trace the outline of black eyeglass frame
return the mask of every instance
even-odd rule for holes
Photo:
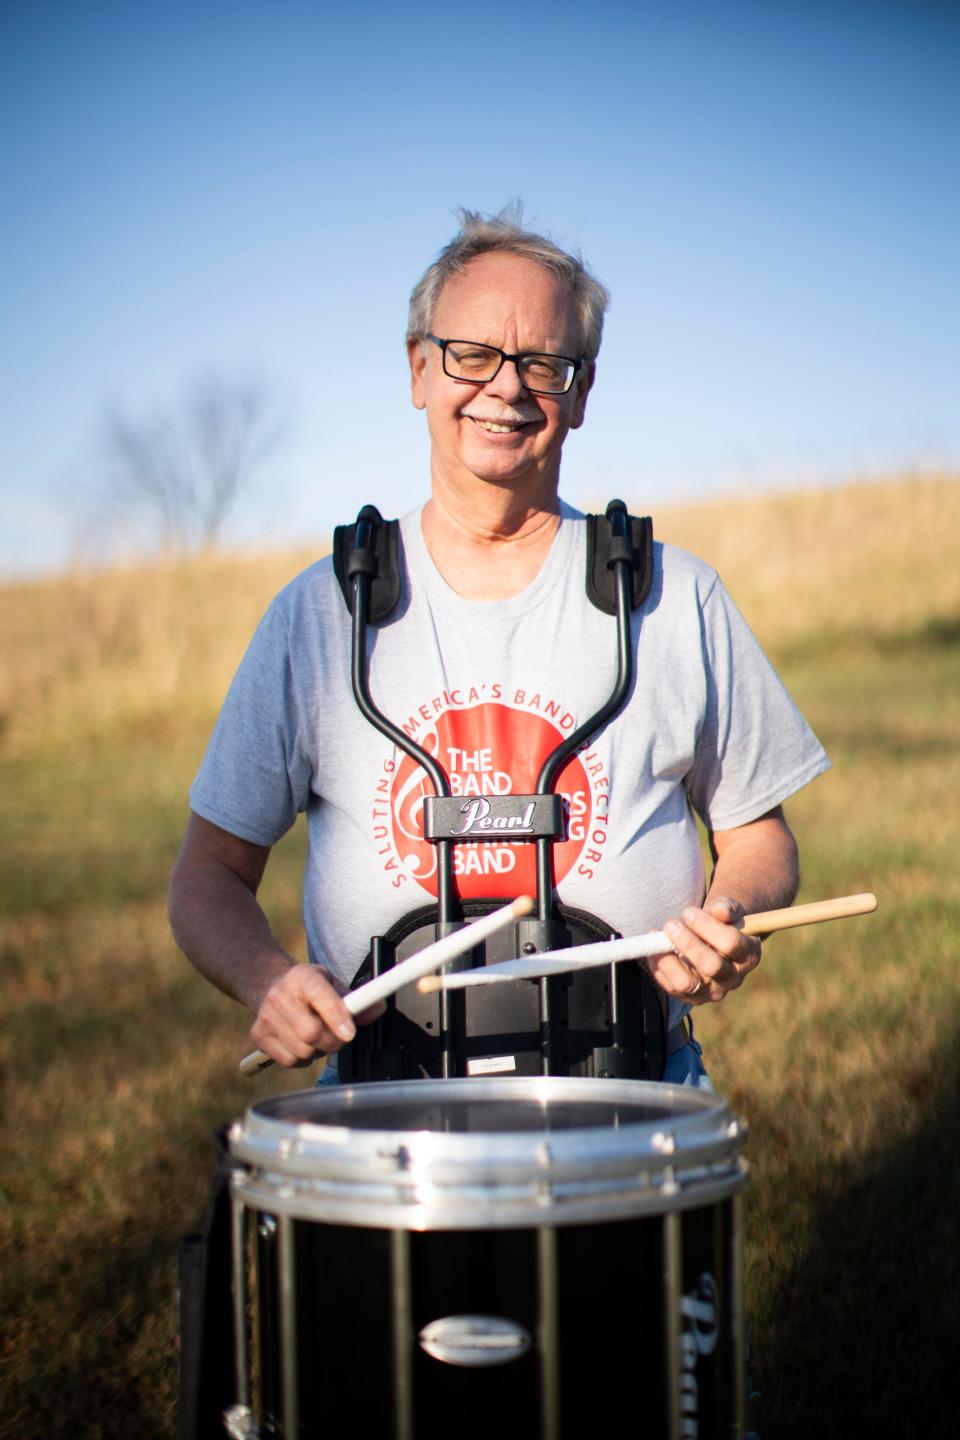
[[[493,345],[462,339],[442,339],[430,333],[426,333],[424,338],[435,344],[441,351],[444,374],[459,383],[482,385],[491,383],[507,360],[515,365],[519,379],[524,388],[535,394],[560,395],[569,393],[577,374],[586,362],[586,356],[578,358],[546,352],[522,352],[510,354]],[[459,375],[452,375],[445,364],[447,347],[454,344],[469,345],[496,353],[501,357],[496,369],[482,381]],[[563,390],[546,390],[529,384],[520,369],[520,362],[538,357],[562,361],[574,367],[567,383]]]

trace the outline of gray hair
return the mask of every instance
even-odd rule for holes
[[[522,227],[522,207],[516,203],[505,206],[497,215],[487,216],[464,209],[456,211],[461,222],[460,230],[431,265],[411,293],[407,340],[423,339],[432,328],[432,318],[442,288],[451,277],[462,272],[467,262],[480,254],[499,251],[517,255],[539,264],[557,276],[567,287],[575,309],[584,356],[591,361],[595,359],[600,347],[605,309],[609,302],[609,292],[587,269],[579,255],[567,253],[539,234]]]

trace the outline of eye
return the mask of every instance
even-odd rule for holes
[[[525,357],[522,363],[523,379],[532,388],[547,392],[563,392],[570,383],[572,365],[562,357],[546,354],[533,354]]]
[[[455,368],[462,373],[483,373],[495,367],[499,358],[497,353],[486,347],[477,345],[460,344],[447,346],[447,356]]]
[[[545,379],[558,379],[565,373],[567,366],[548,355],[536,355],[527,357],[526,369],[532,376]]]

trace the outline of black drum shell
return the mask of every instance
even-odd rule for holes
[[[645,1436],[728,1436],[742,1420],[743,1362],[739,1255],[742,1128],[717,1096],[644,1082],[477,1080],[363,1086],[336,1096],[284,1096],[255,1108],[230,1137],[237,1168],[233,1189],[255,1318],[247,1343],[251,1352],[258,1434],[284,1436],[287,1407],[295,1408],[298,1436],[328,1436],[341,1424],[355,1434],[425,1440],[455,1433],[466,1440],[498,1434],[572,1440],[633,1413]],[[518,1339],[515,1357],[501,1364],[462,1363],[433,1353],[427,1327],[493,1316]],[[282,1121],[293,1102],[329,1126]],[[451,1119],[453,1131],[416,1129],[425,1113],[437,1125]],[[619,1123],[577,1127],[581,1112],[600,1122],[605,1111]],[[281,1296],[292,1275],[294,1295],[285,1313]],[[398,1092],[421,1092],[416,1108]],[[499,1131],[512,1111],[517,1129]],[[392,1114],[397,1130],[376,1128]],[[466,1086],[470,1106],[458,1113]],[[542,1107],[544,1129],[533,1128]]]

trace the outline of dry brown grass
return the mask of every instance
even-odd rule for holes
[[[4,586],[0,618],[0,730],[7,754],[22,756],[68,745],[100,746],[144,734],[170,739],[190,735],[215,712],[244,649],[272,596],[319,554],[304,551],[247,555],[210,554],[190,561],[159,561],[142,567],[99,572],[77,571],[58,579]]]
[[[955,1418],[948,1338],[960,1319],[960,1276],[954,1218],[960,1175],[960,969],[955,962],[960,920],[960,565],[960,485],[954,476],[670,509],[655,516],[657,532],[715,563],[830,751],[836,768],[788,807],[806,864],[802,899],[875,888],[882,909],[872,918],[776,938],[761,969],[731,1002],[700,1017],[713,1078],[751,1125],[746,1270],[755,1351],[769,1437],[949,1434]],[[242,1081],[235,1060],[247,1047],[244,1015],[190,972],[168,936],[163,896],[185,815],[185,792],[228,679],[270,595],[313,555],[226,557],[6,587],[0,606],[0,814],[7,843],[0,895],[2,1133],[0,1137],[0,1433],[8,1440],[173,1435],[175,1406],[174,1261],[177,1235],[195,1224],[210,1173],[209,1132],[260,1094],[305,1083],[304,1072]],[[300,951],[299,880],[303,841],[295,832],[271,858],[263,899],[285,943]]]
[[[187,563],[169,561],[99,573],[78,571],[53,580],[4,586],[0,613],[0,732],[7,755],[27,756],[47,747],[104,745],[140,733],[171,740],[189,735],[215,711],[245,646],[273,594],[322,551],[206,556]],[[899,637],[920,627],[956,624],[960,611],[960,569],[951,543],[960,532],[960,478],[943,474],[775,496],[660,508],[654,517],[657,536],[691,550],[717,567],[764,643],[778,652],[814,637],[820,645],[844,637]]]
[[[954,546],[960,531],[960,475],[943,473],[763,497],[743,497],[716,503],[659,508],[654,517],[657,537],[685,547],[716,567],[767,646],[779,650],[815,638],[819,645],[841,637],[899,637],[940,621],[955,625],[960,615],[960,566]]]

